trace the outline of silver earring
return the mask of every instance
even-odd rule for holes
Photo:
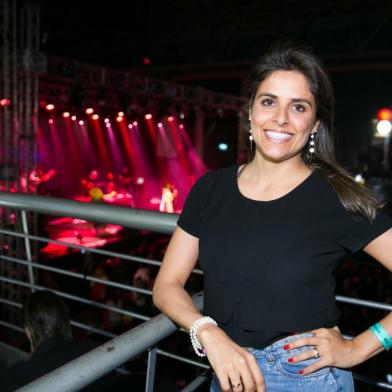
[[[310,135],[309,148],[310,157],[312,157],[315,151],[315,143],[314,139],[315,137],[315,133],[313,133]]]
[[[254,138],[253,139],[251,128],[249,131],[250,135],[249,136],[250,146],[250,150],[254,149],[253,148],[253,144]]]

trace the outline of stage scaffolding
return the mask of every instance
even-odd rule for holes
[[[17,192],[26,192],[28,188],[29,177],[37,168],[38,89],[38,73],[42,70],[43,57],[39,52],[39,32],[40,12],[38,7],[32,3],[20,0],[0,0],[0,48],[1,52],[0,69],[0,191]],[[28,221],[37,231],[36,214],[22,216],[17,212],[3,207],[0,211],[0,228],[22,230]],[[22,239],[0,237],[0,254],[11,256],[26,256]],[[27,281],[25,269],[2,261],[0,265],[0,272],[2,277],[13,277],[21,281]],[[11,301],[21,299],[23,288],[9,284],[1,284],[1,293]],[[19,317],[19,311],[13,312],[2,310],[2,318],[13,321]]]

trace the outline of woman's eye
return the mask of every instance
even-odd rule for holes
[[[296,104],[298,105],[294,105],[294,107],[295,111],[300,112],[305,112],[305,106],[303,105]]]
[[[261,103],[262,103],[263,106],[270,106],[274,103],[272,99],[268,98],[267,99],[263,99]]]

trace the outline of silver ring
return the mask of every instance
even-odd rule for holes
[[[316,359],[318,359],[320,356],[319,352],[316,347],[314,350],[314,356],[312,356]]]

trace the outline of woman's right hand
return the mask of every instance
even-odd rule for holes
[[[219,381],[223,391],[246,392],[250,391],[265,392],[265,387],[264,378],[254,356],[229,338],[222,329],[212,324],[206,324],[198,330],[198,338],[207,353],[207,357]]]

